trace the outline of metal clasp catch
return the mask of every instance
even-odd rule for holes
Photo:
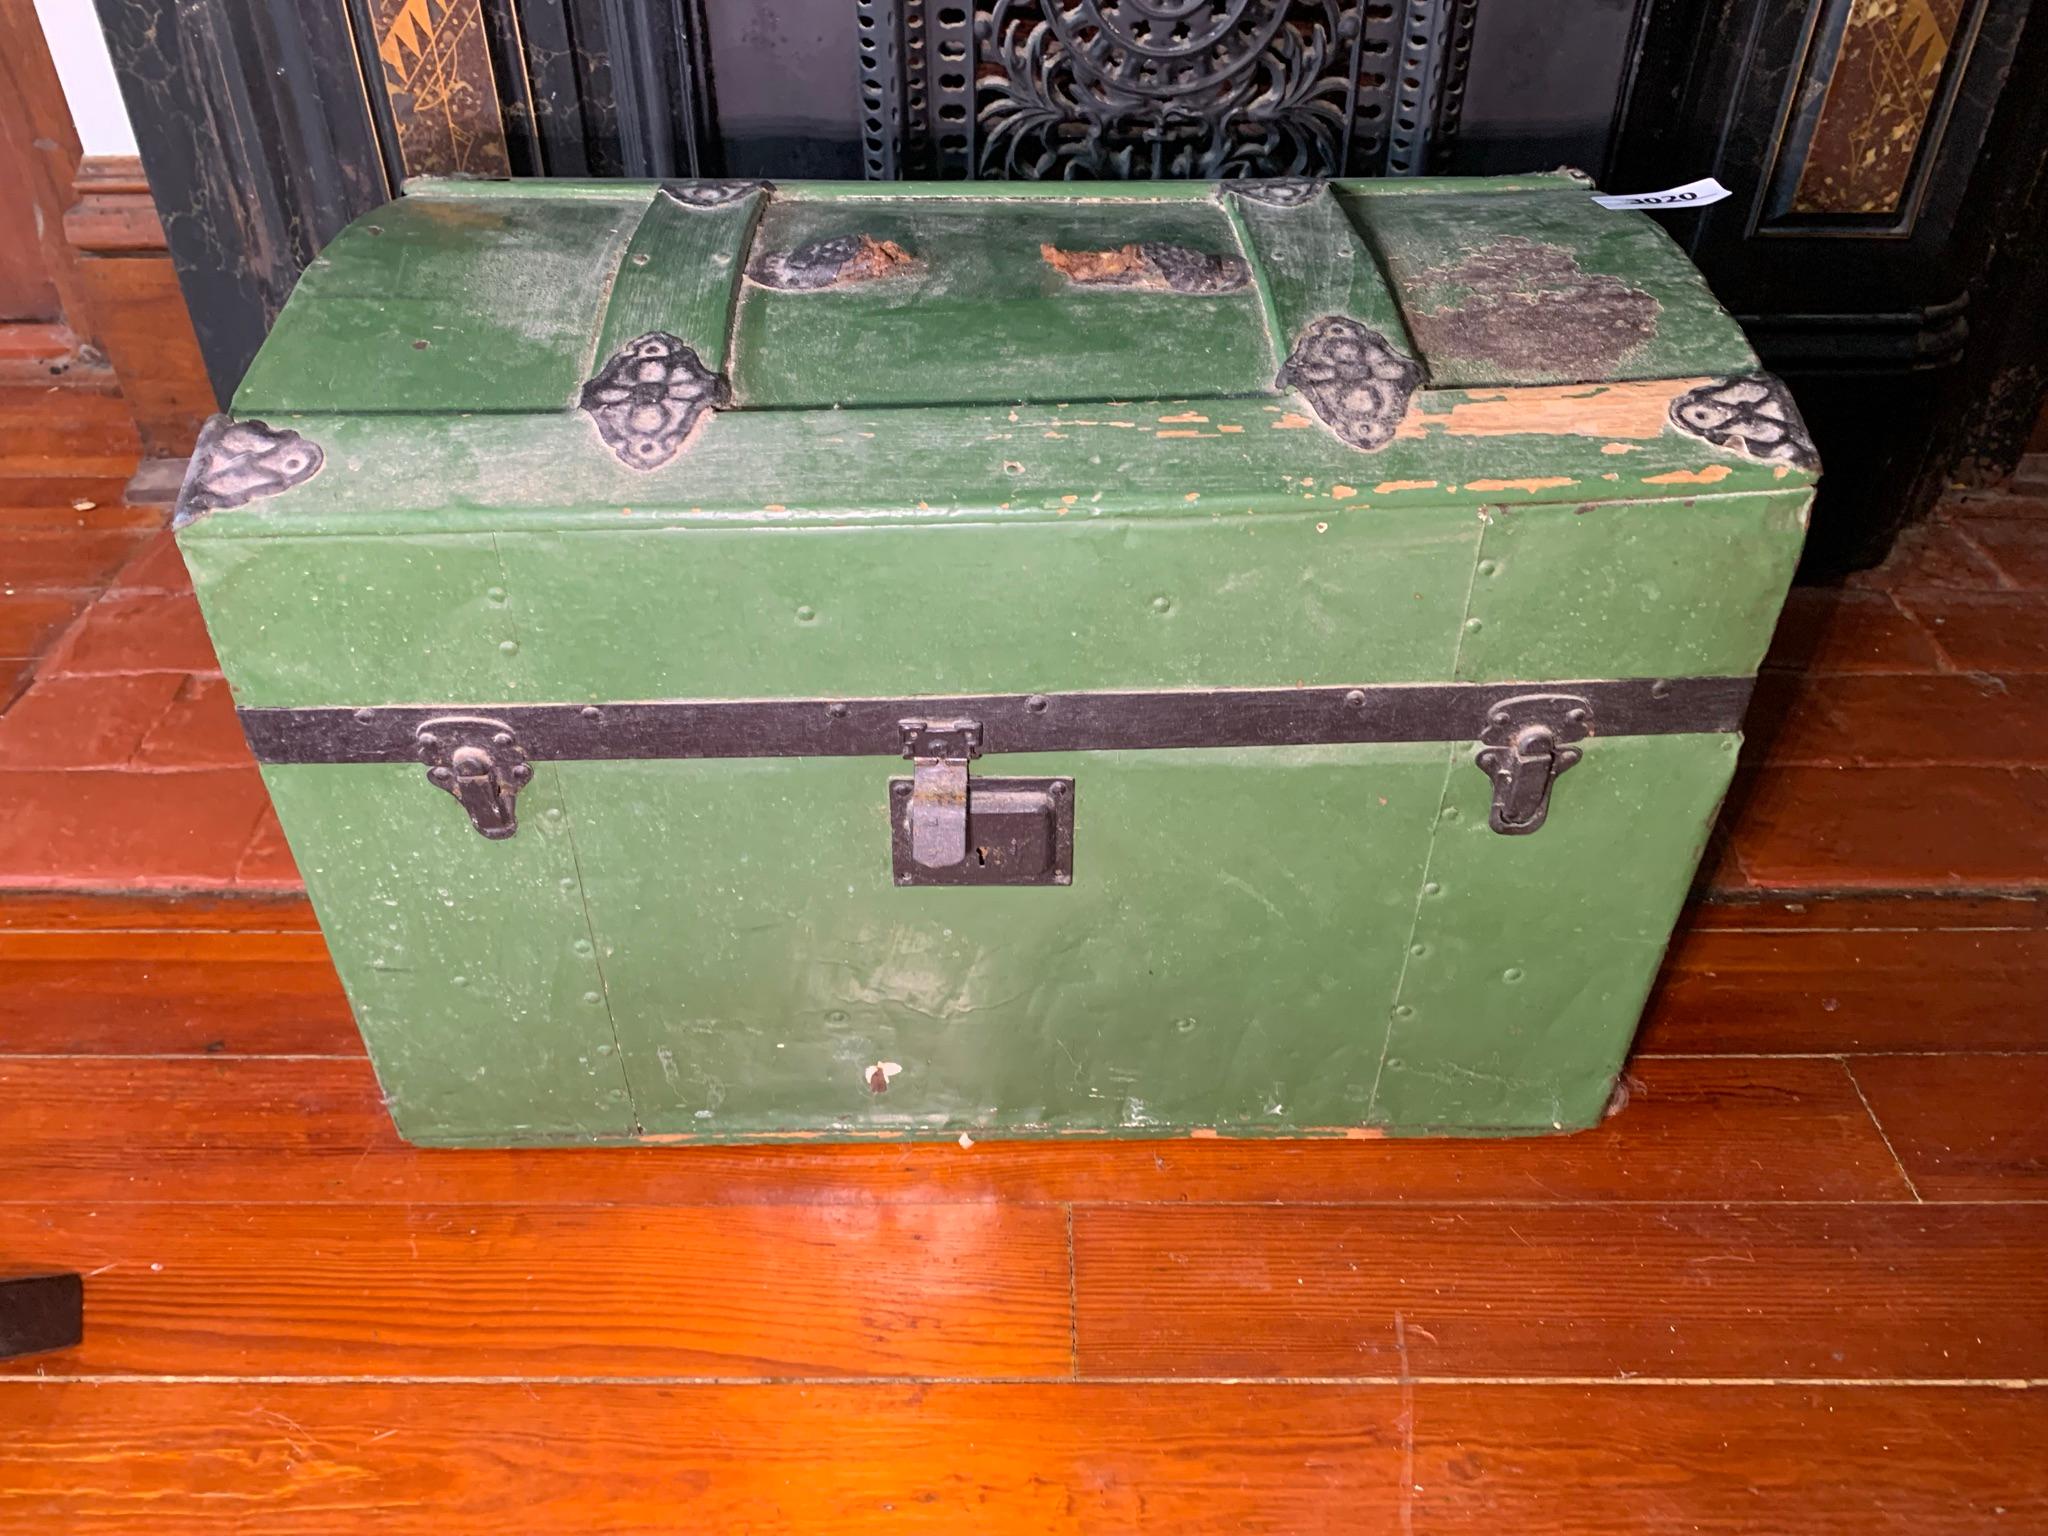
[[[417,753],[432,784],[452,795],[464,807],[477,833],[493,841],[512,837],[517,829],[515,802],[518,793],[532,778],[533,771],[513,731],[506,723],[486,717],[448,716],[426,720],[416,730]]]
[[[1592,733],[1592,710],[1587,699],[1564,695],[1526,695],[1502,701],[1489,710],[1487,727],[1474,762],[1494,781],[1489,824],[1494,832],[1506,835],[1526,835],[1539,829],[1547,818],[1552,787],[1557,778],[1580,761],[1584,753],[1574,744]]]
[[[911,859],[927,869],[950,869],[965,862],[968,837],[968,763],[981,752],[982,732],[980,722],[969,719],[935,720],[907,719],[900,722],[904,756],[915,764],[907,814]]]

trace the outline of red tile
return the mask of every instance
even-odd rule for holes
[[[173,535],[167,530],[154,536],[114,577],[109,590],[122,593],[145,592],[190,593],[191,582]]]
[[[2016,592],[1980,593],[1919,592],[1899,596],[1900,606],[1925,628],[1952,668],[2001,674],[2048,672],[2048,593]]]
[[[244,765],[252,761],[226,682],[215,674],[188,675],[142,743],[135,762],[152,767],[204,767]]]
[[[1998,569],[1960,533],[1943,520],[1932,519],[1906,527],[1900,534],[1883,566],[1853,574],[1847,579],[1850,587],[1894,592],[1932,588],[1948,589],[1995,590],[2001,585]]]
[[[1928,634],[1884,592],[1837,588],[1794,588],[1789,596],[1766,662],[1766,667],[1824,673],[1861,672],[1883,673],[1939,671],[1940,656]]]
[[[1953,517],[1950,522],[1996,565],[2010,587],[2048,592],[2048,518],[2030,519],[1963,515]]]
[[[137,593],[106,595],[90,608],[46,664],[52,669],[77,673],[113,673],[143,671],[218,672],[218,666],[196,602],[190,595]]]
[[[45,673],[0,717],[0,762],[12,769],[47,768],[110,768],[125,765],[178,694],[182,680],[177,674],[153,673],[112,676],[83,676]]]
[[[94,594],[90,590],[34,589],[0,596],[0,657],[15,658],[36,656],[56,640],[61,631],[91,600]]]
[[[0,531],[0,576],[8,587],[18,590],[29,587],[97,587],[109,580],[117,569],[151,536],[142,529],[86,530],[30,529]]]
[[[1775,890],[1997,888],[2036,887],[2048,881],[2048,770],[1945,766],[1928,768],[1770,766],[1744,779],[1730,796],[1731,840],[1741,867],[1758,887]]]
[[[0,820],[0,887],[111,886],[181,889],[229,885],[268,798],[254,767],[151,773],[116,770],[0,770],[0,801],[8,810]]]
[[[238,865],[235,880],[238,886],[268,889],[299,889],[303,884],[273,809],[266,808]]]

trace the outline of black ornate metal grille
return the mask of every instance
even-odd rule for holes
[[[869,178],[1112,178],[1418,174],[1433,167],[1456,126],[1478,0],[858,0],[864,167]]]

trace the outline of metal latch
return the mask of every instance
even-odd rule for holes
[[[966,858],[968,803],[968,763],[981,752],[981,724],[969,718],[935,721],[907,719],[900,722],[904,756],[915,764],[907,814],[912,860],[927,869],[944,869],[960,865]]]
[[[982,728],[978,720],[900,720],[904,756],[915,764],[912,779],[891,781],[892,862],[897,885],[1070,885],[1073,863],[1073,780],[1066,778],[1031,779],[969,776],[969,763],[982,752]]]
[[[1501,701],[1488,711],[1488,725],[1474,761],[1494,782],[1489,824],[1495,833],[1526,836],[1545,824],[1554,780],[1582,760],[1582,750],[1574,744],[1593,733],[1591,704],[1582,697],[1563,695],[1527,695]]]
[[[425,720],[416,730],[417,753],[431,783],[451,794],[465,808],[476,831],[487,839],[500,840],[513,836],[517,829],[515,802],[518,792],[531,780],[533,771],[513,731],[506,723],[486,717],[448,716]]]

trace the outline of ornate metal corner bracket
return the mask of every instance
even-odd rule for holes
[[[773,194],[773,183],[762,180],[695,180],[662,182],[658,188],[661,193],[682,206],[694,209],[712,209],[726,206],[739,201],[754,193]]]
[[[225,414],[212,417],[199,435],[177,503],[173,527],[182,527],[211,510],[239,507],[257,499],[282,493],[310,479],[324,464],[324,452],[318,444],[291,429],[274,429],[261,420],[234,421]]]
[[[1326,189],[1329,182],[1319,178],[1283,178],[1264,179],[1234,179],[1222,183],[1222,190],[1258,204],[1280,208],[1291,208],[1305,205]]]
[[[1385,336],[1349,316],[1329,315],[1312,322],[1303,332],[1276,378],[1277,387],[1299,391],[1320,419],[1343,441],[1363,451],[1377,451],[1391,441],[1423,376],[1419,363],[1394,349]]]
[[[696,352],[674,335],[654,331],[626,343],[582,389],[577,403],[594,421],[600,436],[621,462],[634,469],[651,470],[666,464],[682,449],[706,414],[729,403],[730,394],[724,378],[705,367]]]
[[[1669,410],[1670,421],[1683,432],[1766,463],[1783,464],[1806,471],[1819,470],[1819,455],[1788,388],[1780,381],[1764,373],[1703,384],[1675,398]]]

